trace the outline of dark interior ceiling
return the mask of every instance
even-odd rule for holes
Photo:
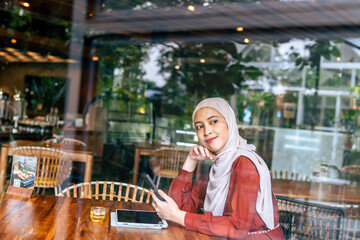
[[[93,38],[104,35],[136,37],[148,41],[219,42],[237,41],[241,42],[246,38],[251,40],[271,41],[275,40],[284,41],[294,38],[301,38],[335,40],[360,37],[360,0],[298,1],[264,1],[256,3],[232,3],[212,5],[207,7],[194,5],[196,11],[188,11],[187,6],[177,7],[171,7],[137,10],[110,10],[102,8],[105,1],[95,0],[65,0],[61,1],[53,0],[31,0],[30,7],[25,9],[32,14],[32,31],[26,33],[20,29],[9,32],[6,26],[6,17],[12,19],[11,8],[4,3],[0,4],[0,13],[3,17],[0,33],[1,47],[15,47],[4,43],[15,37],[19,43],[26,42],[28,49],[48,51],[63,57],[68,54],[70,41],[65,32],[67,25],[72,26],[73,31],[82,31],[82,38]],[[235,31],[237,27],[243,27],[245,31],[239,32]],[[21,1],[8,1],[16,5]],[[79,48],[84,47],[79,42]]]
[[[295,1],[283,2],[275,1],[256,4],[252,3],[216,5],[210,7],[195,6],[195,11],[191,12],[185,7],[160,8],[148,10],[132,11],[127,10],[106,12],[99,11],[94,13],[94,17],[87,20],[86,25],[112,33],[127,34],[137,34],[162,33],[183,39],[188,37],[198,39],[199,37],[234,40],[240,35],[249,36],[256,39],[271,40],[278,38],[285,39],[296,37],[304,37],[324,39],[341,39],[345,37],[353,37],[357,35],[360,24],[360,2],[356,0],[346,0],[342,1]],[[246,30],[240,33],[235,30],[239,25]]]

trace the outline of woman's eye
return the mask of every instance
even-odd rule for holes
[[[214,124],[218,122],[218,120],[214,120],[210,123],[213,124]]]
[[[194,128],[197,130],[198,130],[202,128],[202,127],[203,126],[199,125]]]

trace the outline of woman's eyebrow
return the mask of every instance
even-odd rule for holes
[[[212,118],[215,118],[219,116],[211,116],[206,119],[209,120]]]
[[[210,119],[218,117],[219,116],[211,116],[207,118],[207,120],[211,120]],[[198,121],[194,123],[196,126],[197,123],[201,123],[201,121]]]

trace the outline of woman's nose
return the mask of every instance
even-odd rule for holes
[[[204,133],[205,131],[205,135],[207,135],[211,134],[212,130],[213,129],[209,126],[206,126],[204,127],[205,129]]]

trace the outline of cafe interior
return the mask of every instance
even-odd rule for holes
[[[144,229],[135,230],[113,227],[110,213],[120,208],[153,210],[145,174],[152,178],[159,189],[168,192],[171,183],[178,174],[192,146],[200,143],[193,127],[191,114],[197,103],[208,97],[220,97],[227,100],[236,113],[239,134],[256,148],[256,152],[264,159],[270,172],[272,190],[277,200],[280,212],[280,224],[287,239],[360,239],[360,3],[356,0],[167,0],[128,1],[122,0],[5,0],[0,2],[0,195],[0,234],[6,239],[38,238],[101,239],[154,239],[165,238],[218,239],[218,237],[197,233],[171,223],[164,230]],[[101,224],[90,221],[89,212],[92,205],[99,205],[106,208],[106,219]],[[193,181],[208,173],[212,163],[209,159],[197,165]],[[33,172],[16,160],[23,156],[35,157]]]

